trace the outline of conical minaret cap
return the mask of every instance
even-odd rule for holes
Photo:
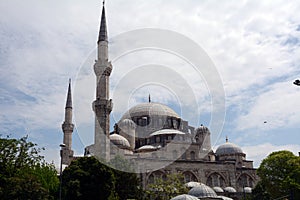
[[[103,4],[101,17],[100,28],[99,35],[97,43],[99,44],[102,41],[108,41],[107,33],[106,22],[105,10],[104,3]]]
[[[72,108],[72,102],[71,87],[71,79],[69,79],[69,83],[67,96],[66,107],[64,108]]]

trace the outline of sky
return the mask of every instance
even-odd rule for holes
[[[110,88],[114,106],[111,116],[111,128],[129,108],[139,103],[147,102],[149,93],[152,101],[166,104],[178,113],[193,126],[205,125],[211,129],[213,150],[223,143],[227,135],[230,141],[240,146],[247,155],[247,159],[254,161],[254,166],[258,167],[262,159],[272,152],[285,149],[294,152],[297,156],[300,149],[300,87],[293,84],[294,79],[300,79],[300,5],[298,1],[286,1],[230,0],[226,1],[208,0],[199,1],[193,0],[178,1],[147,0],[106,0],[105,5],[109,39],[109,55],[113,65],[113,71],[110,78]],[[60,1],[52,0],[40,1],[36,0],[0,0],[0,135],[18,138],[28,135],[29,139],[47,150],[42,151],[47,161],[59,165],[59,146],[62,142],[62,127],[68,80],[72,79],[73,108],[75,129],[73,135],[73,148],[76,155],[82,155],[86,146],[92,144],[94,122],[92,104],[95,94],[95,76],[93,71],[102,2],[94,0],[87,1],[71,0]],[[139,48],[137,41],[141,41],[151,45]]]

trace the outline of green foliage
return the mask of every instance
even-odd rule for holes
[[[83,157],[75,160],[63,171],[62,183],[63,187],[63,195],[64,199],[82,199],[80,200],[89,199],[117,199],[115,192],[115,177],[111,169],[105,165],[99,162],[96,158],[92,157]]]
[[[268,157],[263,160],[260,166],[257,171],[257,172],[261,179],[261,183],[265,188],[267,192],[271,198],[279,198],[285,196],[290,195],[290,197],[296,199],[300,198],[300,157],[296,156],[291,152],[287,151],[279,151],[271,153]]]
[[[109,166],[93,157],[85,157],[79,158],[73,161],[63,172],[62,182],[63,184],[63,199],[108,199],[113,200],[122,199],[141,199],[137,197],[140,195],[139,185],[139,181],[136,175],[137,174],[124,172],[117,169],[126,169],[126,171],[130,171],[131,167],[130,163],[126,160],[119,156],[117,156],[108,164],[118,168],[116,169],[108,167]]]
[[[256,186],[252,191],[252,200],[271,200],[269,193],[266,190],[266,188],[261,181],[259,181]]]
[[[155,179],[154,183],[153,184],[149,184],[148,187],[147,193],[149,196],[149,198],[153,199],[168,200],[176,196],[181,194],[185,194],[188,192],[188,188],[183,184],[183,180],[184,178],[182,174],[169,174],[165,179],[161,178]]]
[[[27,136],[20,139],[12,139],[8,138],[0,138],[0,172],[1,170],[0,179],[0,199],[54,199],[57,193],[59,183],[56,171],[54,166],[46,163],[39,154],[41,150],[36,144],[27,141]]]

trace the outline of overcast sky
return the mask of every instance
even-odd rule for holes
[[[111,78],[111,95],[115,105],[112,115],[112,123],[117,122],[126,110],[137,103],[146,102],[150,92],[152,101],[166,104],[172,108],[193,126],[203,124],[212,130],[214,150],[225,141],[225,137],[229,136],[229,141],[239,145],[247,155],[247,159],[254,160],[254,165],[258,167],[262,159],[273,151],[284,149],[292,151],[297,155],[300,150],[300,87],[293,85],[293,81],[300,78],[300,3],[296,1],[260,1],[253,0],[245,1],[205,1],[187,0],[183,1],[141,0],[106,0],[106,13],[110,46],[110,57],[114,66]],[[95,49],[98,35],[100,14],[102,2],[94,0],[87,1],[71,0],[60,1],[16,0],[0,0],[0,120],[1,134],[19,138],[27,134],[31,140],[46,148],[44,153],[47,161],[59,164],[59,145],[62,141],[61,125],[63,121],[68,79],[72,79],[74,106],[74,121],[76,128],[73,134],[73,147],[76,155],[82,155],[84,147],[93,142],[93,113],[91,107],[95,92],[95,77],[93,71],[93,63],[96,58]],[[118,59],[120,44],[117,39],[130,36],[131,30],[150,28],[156,30],[169,30],[180,38],[174,41],[174,47],[183,47],[188,43],[182,43],[184,37],[203,50],[196,51],[192,48],[184,52],[195,57],[203,57],[203,66],[194,67],[186,57],[170,51],[163,51],[159,45],[156,49],[145,49],[126,54]],[[154,39],[143,31],[143,40]],[[212,122],[216,113],[217,126]],[[127,43],[125,49],[130,50],[131,44]],[[207,73],[204,68],[213,65]],[[217,84],[210,84],[212,80],[217,80]],[[196,67],[200,67],[201,74],[197,72]],[[163,42],[168,39],[164,37],[160,38]]]

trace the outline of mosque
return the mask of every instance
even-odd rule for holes
[[[116,155],[120,155],[133,163],[135,170],[140,176],[144,188],[156,178],[160,177],[165,178],[167,174],[176,173],[182,173],[184,176],[184,182],[187,183],[199,182],[214,189],[218,193],[227,192],[231,193],[245,191],[250,191],[256,185],[258,178],[252,161],[246,159],[246,155],[240,147],[230,142],[226,137],[226,142],[213,151],[210,140],[211,134],[209,129],[202,125],[199,127],[193,127],[185,120],[180,117],[176,112],[166,105],[156,102],[152,102],[150,96],[147,102],[136,105],[125,112],[118,122],[114,126],[114,130],[110,131],[110,114],[113,109],[113,100],[109,98],[109,78],[113,68],[111,63],[108,59],[108,40],[106,18],[104,5],[103,5],[101,17],[100,28],[97,44],[98,55],[94,65],[94,70],[96,77],[96,97],[92,104],[95,115],[95,123],[94,144],[85,147],[84,153],[85,157],[91,155],[108,161]],[[65,120],[62,125],[62,129],[64,134],[63,139],[64,146],[61,151],[62,163],[68,165],[74,158],[72,147],[72,136],[74,125],[72,122],[72,106],[71,83],[69,83],[65,112]]]

